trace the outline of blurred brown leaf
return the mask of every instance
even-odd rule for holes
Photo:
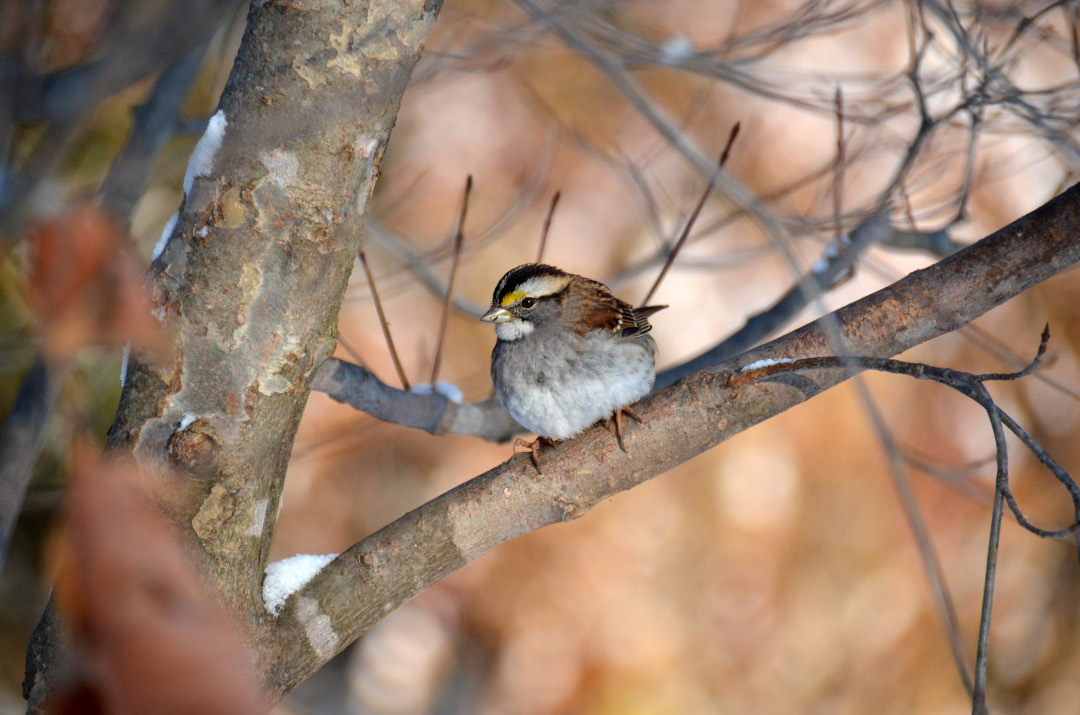
[[[127,233],[98,206],[84,202],[36,225],[30,235],[30,267],[27,283],[28,301],[37,314],[45,351],[55,359],[69,358],[79,348],[88,345],[122,346],[129,341],[140,347],[151,349],[161,348],[162,328],[152,315],[145,277],[145,262],[135,254]]]
[[[74,665],[66,687],[60,687],[48,710],[54,713],[262,713],[269,708],[260,698],[249,654],[237,629],[206,595],[185,551],[142,488],[138,473],[120,461],[99,459],[93,447],[83,444],[75,446],[65,527],[58,543],[56,603],[71,636],[71,661]]]

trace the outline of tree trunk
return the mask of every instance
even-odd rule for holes
[[[339,309],[360,243],[362,220],[407,83],[441,5],[441,0],[373,0],[369,2],[306,0],[299,2],[252,2],[241,46],[218,108],[226,121],[220,149],[200,166],[197,148],[188,174],[196,173],[170,241],[150,269],[155,303],[176,345],[171,354],[134,356],[108,442],[109,452],[133,457],[144,474],[170,486],[167,511],[189,541],[208,582],[255,642],[273,642],[259,633],[271,626],[261,598],[262,575],[273,536],[281,490],[296,430],[309,395],[311,374],[335,351]],[[50,687],[59,647],[56,629],[39,627],[29,650],[26,684],[31,711],[39,708]],[[259,652],[260,666],[275,662],[278,654]]]

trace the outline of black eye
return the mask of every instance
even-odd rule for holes
[[[532,297],[526,297],[522,299],[520,304],[522,308],[526,309],[530,309],[536,306],[536,299]]]

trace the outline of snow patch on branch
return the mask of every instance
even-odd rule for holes
[[[740,368],[739,372],[743,372],[773,365],[796,362],[795,360],[788,358],[783,358],[773,359],[765,358],[746,365]]]
[[[812,273],[816,275],[820,274],[827,270],[840,255],[839,243],[850,244],[850,239],[845,235],[840,237],[840,241],[831,243],[827,245],[821,257],[815,263],[812,268]]]
[[[165,226],[159,239],[155,245],[152,252],[151,257],[152,262],[158,259],[163,252],[170,239],[178,221],[178,214],[173,214]]]
[[[430,395],[434,392],[444,397],[451,402],[459,405],[463,404],[463,394],[460,388],[453,384],[448,382],[438,381],[433,389],[429,383],[423,383],[417,384],[411,387],[410,392],[421,395]]]
[[[125,387],[129,363],[132,344],[129,340],[122,349],[122,359],[120,377],[121,387]]]
[[[216,155],[222,144],[227,123],[223,110],[218,110],[208,121],[207,129],[196,145],[190,157],[184,179],[183,186],[185,197],[190,193],[195,178],[209,174],[213,168]]]
[[[659,48],[660,60],[664,63],[671,65],[678,65],[691,58],[695,52],[695,48],[692,39],[688,36],[684,34],[675,34],[662,44]]]
[[[268,564],[265,570],[265,576],[263,584],[263,599],[267,611],[273,615],[278,616],[288,597],[306,585],[319,571],[336,558],[338,554],[327,554],[325,555],[298,555]]]

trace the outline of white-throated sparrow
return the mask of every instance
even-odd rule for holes
[[[480,319],[496,324],[497,341],[492,354],[491,373],[497,397],[512,417],[540,439],[527,444],[539,470],[537,451],[541,438],[549,442],[571,438],[598,421],[614,416],[617,436],[622,447],[622,412],[638,417],[627,407],[646,395],[653,386],[656,346],[647,317],[666,306],[635,308],[614,296],[604,284],[543,264],[525,264],[506,273],[495,287],[491,308]]]

